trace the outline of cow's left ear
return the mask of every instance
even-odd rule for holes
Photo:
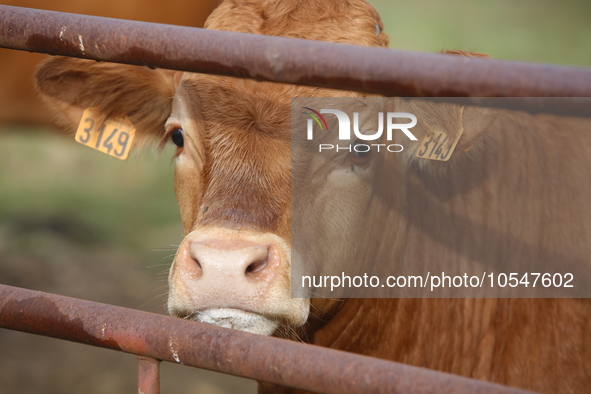
[[[75,131],[86,108],[96,107],[103,120],[120,115],[127,115],[135,126],[139,136],[160,138],[164,130],[164,124],[170,113],[178,78],[170,71],[149,69],[145,67],[99,62],[90,60],[58,57],[53,57],[41,63],[37,70],[35,77],[36,86],[42,98],[57,115],[57,121],[69,131]]]
[[[498,110],[490,108],[468,106],[463,107],[461,123],[464,130],[464,134],[460,139],[456,148],[460,152],[470,150],[475,143],[478,142],[485,132],[496,118],[498,114]],[[477,58],[491,58],[491,56],[487,54],[462,50],[447,50],[441,52],[446,54]]]
[[[422,168],[426,168],[432,163],[446,161],[455,161],[482,140],[499,114],[499,110],[495,108],[478,107],[461,103],[436,100],[426,98],[391,98],[388,106],[394,112],[400,112],[415,115],[417,122],[413,127],[408,129],[416,140],[412,140],[399,131],[394,136],[396,143],[403,146],[403,152],[402,156],[408,164],[417,164]]]
[[[397,142],[404,146],[403,157],[408,164],[418,165],[422,168],[430,168],[435,162],[450,161],[456,161],[475,146],[489,130],[499,113],[499,109],[465,105],[460,98],[451,103],[444,100],[392,98],[393,106],[397,112],[407,112],[416,116],[417,122],[411,131],[418,141],[410,141],[401,137]],[[489,58],[486,54],[455,50],[442,52],[446,54],[470,57]],[[437,165],[437,169],[447,167],[443,165]],[[449,144],[452,140],[455,148]]]

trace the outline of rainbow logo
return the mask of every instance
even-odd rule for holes
[[[322,115],[317,111],[311,108],[307,107],[302,107],[302,108],[312,112],[303,112],[303,114],[305,114],[309,116],[316,121],[316,123],[320,126],[321,130],[325,130],[328,131],[328,126],[326,121]]]

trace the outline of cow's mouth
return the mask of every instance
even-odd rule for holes
[[[191,314],[185,318],[204,323],[212,324],[221,327],[230,328],[251,333],[265,335],[271,335],[278,328],[279,324],[275,321],[256,313],[246,311],[232,308],[211,308],[191,313]]]

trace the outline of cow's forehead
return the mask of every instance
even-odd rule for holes
[[[291,97],[303,94],[307,88],[295,88],[287,85],[199,74],[187,74],[182,80],[175,96],[175,107],[182,106],[187,114],[204,122],[210,127],[218,125],[262,132],[277,137],[280,128],[289,128]],[[290,130],[284,130],[280,133],[285,133]]]
[[[275,124],[285,121],[289,122],[291,98],[302,97],[357,97],[365,95],[355,92],[270,82],[263,82],[246,79],[193,73],[185,73],[181,80],[175,96],[175,101],[181,100],[185,101],[185,106],[193,107],[193,111],[199,111],[199,116],[204,117],[223,114],[222,120],[228,120],[236,117],[241,118],[255,117],[259,121],[264,120]]]

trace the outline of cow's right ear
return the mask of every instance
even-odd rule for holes
[[[69,131],[75,131],[86,108],[96,107],[103,121],[109,118],[121,115],[127,115],[135,126],[139,136],[160,138],[164,130],[164,124],[171,112],[172,102],[178,79],[173,71],[155,70],[144,67],[111,63],[98,62],[91,60],[60,57],[53,57],[41,63],[36,72],[35,77],[36,86],[42,98],[56,114],[58,122]]]

